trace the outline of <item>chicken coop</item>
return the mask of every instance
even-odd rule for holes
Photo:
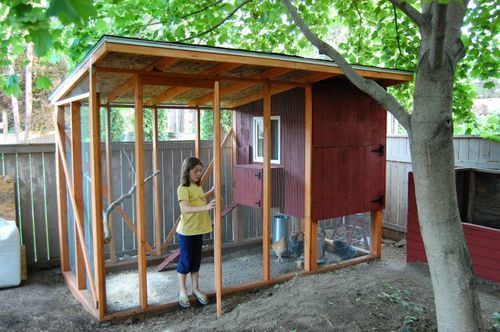
[[[67,286],[88,311],[99,320],[109,320],[170,310],[177,307],[177,277],[175,269],[177,242],[175,230],[180,214],[176,195],[182,159],[194,155],[201,159],[206,168],[201,183],[207,191],[213,185],[218,204],[212,214],[214,232],[204,236],[200,285],[216,303],[220,316],[223,295],[284,281],[300,274],[323,272],[379,258],[385,187],[385,156],[386,110],[350,83],[334,62],[286,55],[104,36],[51,95],[56,127],[57,175],[61,269]],[[192,114],[195,139],[176,140],[160,138],[159,114],[172,111]],[[412,73],[396,70],[362,66],[353,66],[359,74],[386,87],[412,80]],[[127,141],[114,140],[111,134],[116,112],[130,113],[135,131]],[[213,139],[201,140],[200,114],[213,115]],[[231,128],[221,129],[221,114],[231,114]],[[145,133],[145,120],[151,121],[152,134]]]

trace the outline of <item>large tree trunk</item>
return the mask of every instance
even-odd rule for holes
[[[8,130],[8,118],[7,111],[5,110],[2,111],[2,116],[3,130],[4,142],[7,142]]]
[[[481,313],[478,298],[475,291],[475,278],[465,241],[458,208],[455,184],[453,138],[451,107],[453,88],[453,69],[451,65],[444,65],[437,70],[432,70],[427,57],[421,59],[417,73],[414,100],[414,111],[411,117],[410,139],[417,205],[421,231],[429,265],[434,292],[438,326],[440,331],[475,331],[481,328]]]
[[[25,68],[25,124],[24,141],[27,141],[29,137],[33,105],[32,83],[33,79],[33,64],[34,56],[33,47],[33,43],[29,42],[26,45],[26,55],[28,62]]]

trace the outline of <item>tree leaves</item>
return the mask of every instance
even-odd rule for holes
[[[39,76],[35,81],[35,85],[36,89],[41,89],[48,90],[53,87],[51,86],[53,85],[51,81],[48,77],[44,76]]]
[[[87,23],[90,17],[96,16],[97,12],[91,0],[52,0],[48,9],[46,13],[50,16],[56,16],[60,19],[63,24],[67,24],[76,23],[80,25],[83,25]]]

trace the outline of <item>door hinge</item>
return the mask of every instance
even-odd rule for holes
[[[254,174],[260,181],[262,178],[262,173],[260,172],[258,172]]]
[[[261,200],[258,201],[254,203],[259,207],[260,209],[262,204],[261,201]]]
[[[382,206],[386,205],[385,204],[385,195],[383,194],[381,195],[377,198],[369,202],[373,203],[376,203]]]
[[[371,150],[371,152],[377,153],[381,155],[379,156],[384,156],[385,152],[385,148],[384,145],[381,144],[378,148],[374,149]]]

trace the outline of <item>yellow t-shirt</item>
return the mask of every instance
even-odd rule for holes
[[[208,211],[192,213],[181,213],[181,220],[178,225],[176,231],[182,235],[196,235],[208,233],[212,231],[212,228]],[[202,187],[195,184],[196,183],[191,183],[189,187],[181,185],[177,188],[178,201],[186,201],[193,206],[202,206],[206,205],[206,201],[204,197],[204,193]]]

